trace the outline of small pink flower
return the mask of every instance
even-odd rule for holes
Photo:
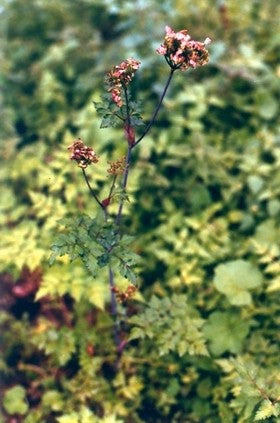
[[[84,145],[83,141],[79,138],[79,139],[74,141],[68,148],[68,149],[71,153],[71,157],[70,155],[71,160],[75,160],[77,162],[78,166],[84,169],[89,165],[93,163],[97,163],[98,162],[98,158],[97,156],[91,147],[88,147]]]
[[[204,42],[204,45],[209,45],[211,42],[212,41],[211,38],[207,37]]]
[[[119,87],[114,87],[116,88],[112,88],[111,92],[112,100],[120,107],[121,107],[123,103],[122,100],[121,95],[121,91]]]
[[[140,63],[137,59],[129,58],[122,62],[117,66],[115,66],[112,70],[108,72],[106,77],[106,81],[109,86],[108,92],[111,92],[112,100],[115,103],[120,107],[122,106],[123,102],[121,97],[123,86],[128,86],[132,80],[136,71],[140,67]]]
[[[194,68],[205,65],[208,61],[209,54],[205,47],[207,45],[212,41],[208,36],[203,43],[198,41],[192,40],[187,30],[182,30],[178,32],[174,32],[168,25],[165,28],[166,33],[163,44],[156,50],[159,55],[164,55],[170,67],[174,70],[179,69],[183,71],[189,68]]]
[[[165,27],[166,35],[170,35],[174,34],[174,32],[170,27],[166,25]]]
[[[167,51],[166,47],[161,46],[156,50],[158,54],[163,55],[165,55]]]

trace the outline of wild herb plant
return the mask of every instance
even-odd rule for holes
[[[120,336],[120,321],[117,302],[124,304],[133,297],[137,289],[137,275],[135,271],[135,267],[139,259],[132,246],[133,237],[127,233],[128,229],[122,224],[123,210],[125,203],[129,201],[128,179],[131,166],[131,158],[135,148],[141,143],[152,128],[175,72],[179,70],[183,71],[205,65],[208,61],[208,53],[206,46],[212,41],[207,37],[203,43],[192,39],[187,30],[176,32],[167,26],[163,44],[157,49],[157,53],[164,56],[170,70],[167,80],[157,105],[149,122],[144,124],[142,118],[139,104],[132,98],[131,87],[134,77],[140,66],[140,62],[132,58],[126,59],[107,73],[105,80],[106,93],[102,97],[102,101],[93,103],[101,119],[101,128],[122,126],[124,133],[124,141],[127,145],[126,155],[109,163],[108,173],[111,179],[108,189],[108,195],[104,198],[99,198],[99,194],[92,188],[87,168],[92,165],[96,166],[99,160],[98,156],[92,148],[85,145],[80,138],[74,141],[68,148],[71,154],[71,160],[75,161],[81,170],[86,184],[93,199],[98,206],[99,210],[96,216],[78,215],[70,219],[64,219],[60,222],[64,227],[61,234],[57,237],[52,247],[51,265],[58,256],[69,255],[71,262],[79,257],[93,278],[97,275],[99,269],[108,266],[108,272],[109,288],[111,292],[111,311],[114,321],[114,339],[119,357],[129,338]],[[116,285],[115,280],[119,274],[130,282],[125,291],[120,291]],[[139,328],[133,332],[133,338],[144,335],[144,330]],[[185,352],[187,348],[187,341],[182,341],[179,345],[179,349]],[[117,204],[117,213],[111,213],[110,207],[113,203]],[[198,352],[206,351],[205,347],[199,343]],[[141,321],[136,318],[135,323],[141,325]],[[193,321],[194,334],[197,330]],[[197,328],[202,325],[197,320]],[[195,343],[196,339],[190,341]]]
[[[277,96],[279,91],[278,46],[275,27],[279,25],[279,1],[253,2],[218,2],[215,6],[204,0],[145,2],[140,14],[135,13],[135,2],[105,1],[34,1],[14,0],[6,3],[1,15],[10,17],[8,45],[1,72],[8,70],[2,95],[6,110],[1,123],[7,142],[3,147],[0,178],[3,183],[1,213],[1,271],[0,322],[2,330],[0,371],[2,402],[0,422],[9,423],[157,423],[168,422],[242,423],[263,420],[275,423],[279,421],[279,325],[280,255],[279,251],[280,167]],[[117,126],[106,131],[110,139],[103,139],[90,101],[92,94],[100,91],[100,73],[117,54],[115,44],[117,39],[121,58],[127,49],[127,41],[134,44],[136,50],[148,56],[150,40],[158,37],[158,23],[171,17],[177,27],[188,21],[196,33],[211,33],[216,42],[211,45],[211,64],[201,69],[172,77],[172,93],[153,129],[139,147],[133,147],[125,196],[122,187],[125,168],[125,151],[134,133],[111,111],[125,109],[125,94],[113,75],[107,81],[107,101],[111,109],[102,110],[103,102],[97,104],[104,126],[111,123]],[[107,265],[101,267],[96,263],[105,250],[103,246],[111,227],[123,238],[128,237],[123,249],[140,253],[140,259],[131,269],[137,280],[126,282],[115,265],[113,278],[117,312],[115,323],[110,314],[110,294]],[[141,69],[141,96],[151,99],[144,108],[146,125],[142,124],[137,106],[130,105],[136,142],[148,126],[152,102],[159,93],[158,77],[165,64]],[[98,154],[83,146],[85,158],[93,161],[85,170],[90,185],[104,208],[88,199],[88,186],[66,154],[66,148],[80,135]],[[66,250],[78,246],[73,264],[65,254],[58,258],[52,267],[47,264],[54,231],[67,234],[74,231]],[[126,88],[135,104],[139,70],[135,69],[136,74]],[[120,225],[115,223],[121,198],[124,198]],[[104,233],[98,242],[93,217]],[[120,343],[116,345],[111,331],[114,324]],[[99,249],[91,262],[86,256]],[[115,177],[114,195],[108,195]],[[78,260],[93,268],[89,273]],[[64,225],[56,226],[59,218],[64,218]],[[146,63],[155,63],[154,53]],[[105,150],[111,163],[106,165]],[[104,209],[109,217],[106,227]],[[108,262],[116,260],[111,252]]]

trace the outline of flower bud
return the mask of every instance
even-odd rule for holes
[[[102,206],[106,207],[105,208],[109,206],[110,202],[110,197],[106,198],[101,201]]]

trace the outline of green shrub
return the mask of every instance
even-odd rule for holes
[[[148,1],[143,4],[115,1],[32,1],[14,0],[2,3],[1,30],[4,38],[1,104],[5,107],[1,127],[4,138],[1,161],[2,203],[0,207],[1,241],[1,357],[0,366],[3,422],[110,422],[192,422],[219,423],[263,421],[279,421],[279,300],[280,278],[279,269],[280,151],[277,102],[279,88],[278,37],[279,5],[275,0],[247,2],[239,0],[222,4],[204,1]],[[143,67],[134,84],[134,95],[143,102],[144,119],[148,120],[166,78],[166,64],[154,51],[162,38],[166,22],[178,30],[187,27],[196,38],[212,37],[211,60],[208,66],[187,74],[177,74],[154,128],[141,145],[133,159],[129,185],[130,200],[125,210],[124,223],[136,237],[132,250],[142,257],[137,266],[139,294],[121,310],[120,333],[131,335],[116,372],[116,354],[109,311],[110,295],[105,267],[93,280],[81,263],[62,257],[49,267],[50,247],[58,231],[58,221],[72,219],[78,209],[83,215],[94,217],[98,206],[90,200],[81,175],[68,158],[67,148],[79,135],[102,157],[91,178],[92,185],[105,199],[108,161],[125,153],[125,145],[118,141],[123,132],[118,129],[100,129],[100,120],[91,102],[99,99],[104,72],[128,56],[140,57]],[[128,282],[121,274],[117,280],[118,288],[125,290]]]

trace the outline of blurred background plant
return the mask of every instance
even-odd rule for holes
[[[278,0],[226,1],[187,0],[135,1],[107,0],[32,0],[1,0],[0,19],[2,41],[1,60],[1,128],[2,138],[0,178],[2,183],[0,268],[1,274],[1,371],[2,422],[15,423],[58,422],[62,423],[93,422],[115,423],[226,422],[279,421],[280,378],[279,361],[279,330],[280,250],[279,242],[280,184],[280,165],[279,96],[280,6]],[[154,128],[135,152],[129,186],[131,198],[124,220],[137,239],[133,248],[142,258],[139,268],[140,295],[128,304],[127,311],[133,330],[118,373],[114,368],[115,353],[111,333],[111,320],[107,312],[109,297],[106,274],[92,280],[82,267],[63,258],[52,267],[47,266],[51,245],[59,219],[74,215],[77,209],[90,215],[96,211],[79,172],[68,159],[67,146],[79,136],[102,157],[91,176],[92,185],[102,194],[105,189],[107,162],[123,156],[126,148],[119,129],[100,129],[100,121],[92,104],[102,94],[104,73],[125,58],[135,57],[143,63],[135,80],[134,94],[143,104],[144,119],[148,120],[167,77],[168,67],[155,50],[162,41],[166,24],[178,30],[187,28],[194,39],[211,38],[210,63],[201,69],[176,74]],[[126,279],[116,281],[120,289],[126,290]]]

